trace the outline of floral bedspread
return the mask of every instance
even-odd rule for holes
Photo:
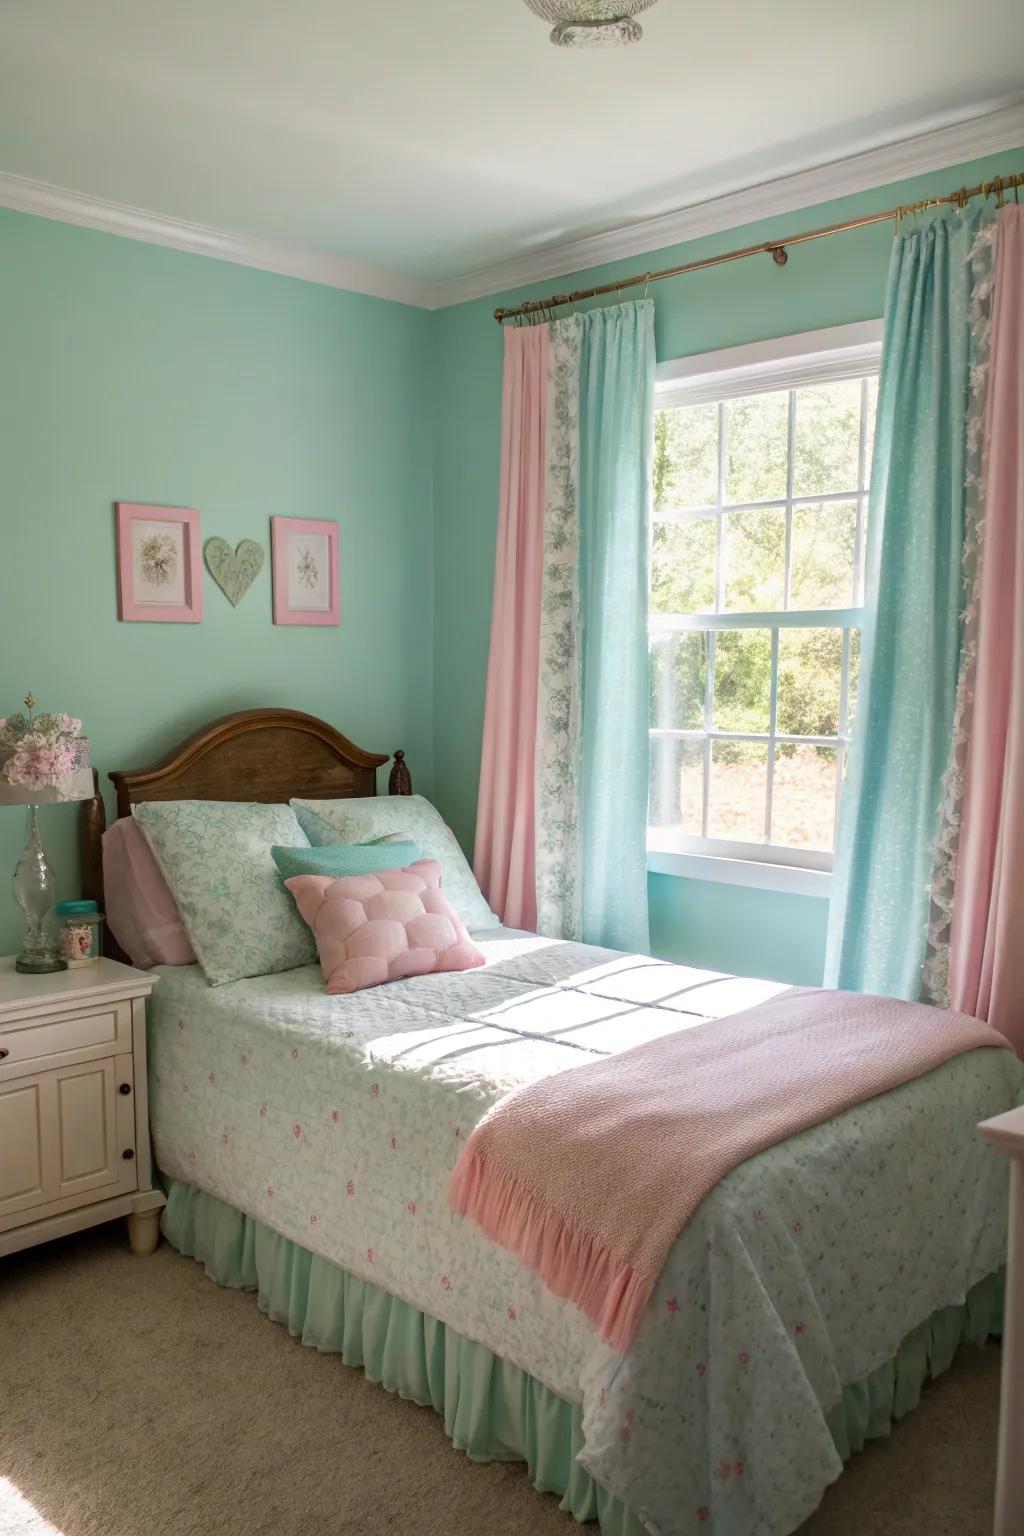
[[[489,962],[474,972],[416,978],[344,997],[326,997],[318,968],[309,967],[210,989],[198,967],[162,968],[150,1009],[151,1111],[156,1162],[166,1173],[208,1191],[503,1355],[584,1410],[585,1469],[662,1536],[786,1536],[811,1512],[842,1467],[824,1418],[842,1391],[891,1359],[904,1335],[1004,1262],[1007,1167],[974,1126],[1020,1100],[1024,1067],[1006,1051],[978,1050],[759,1155],[732,1172],[705,1201],[676,1243],[631,1353],[617,1357],[575,1308],[544,1290],[535,1276],[448,1208],[445,1185],[464,1138],[491,1104],[518,1085],[694,1022],[751,1006],[783,988],[498,929],[475,935]]]

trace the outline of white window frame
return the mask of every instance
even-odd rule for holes
[[[810,384],[857,378],[865,379],[879,371],[884,323],[878,319],[758,342],[663,363],[656,370],[655,410],[717,402],[721,410],[728,399],[763,392],[793,391]],[[686,840],[683,851],[648,850],[648,868],[653,872],[828,897],[833,854],[766,844],[694,837]],[[862,624],[862,606],[841,609],[772,611],[759,613],[672,615],[649,614],[650,634],[708,629],[713,617],[713,630],[771,628],[775,651],[780,627],[832,627],[845,629],[839,721],[841,732],[835,739],[792,738],[770,731],[758,734],[652,729],[650,735],[704,740],[707,755],[714,739],[764,742],[771,761],[776,743],[791,740],[837,747],[837,797],[842,755],[849,742],[842,729],[847,719],[849,666],[849,630]],[[850,500],[850,495],[793,497],[793,411],[791,395],[789,423],[789,472],[786,497],[756,506],[777,507],[787,513],[786,588],[788,602],[790,567],[790,530],[793,505]],[[857,499],[856,562],[857,590],[863,593],[867,475],[864,414],[862,409]],[[719,423],[720,466],[718,503],[725,503],[721,481],[723,441]],[[771,780],[769,776],[767,815],[770,811]],[[775,710],[772,706],[769,724],[775,726]],[[673,521],[671,512],[658,521]]]

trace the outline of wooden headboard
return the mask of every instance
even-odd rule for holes
[[[329,799],[375,795],[377,770],[388,761],[387,755],[364,751],[320,718],[283,708],[246,711],[226,716],[197,731],[155,765],[132,771],[117,771],[109,775],[117,790],[117,818],[129,815],[133,804],[154,800],[202,799],[279,803],[294,798]],[[83,894],[104,908],[101,840],[108,821],[95,774],[96,793],[80,807],[80,844]],[[412,794],[411,778],[401,750],[397,750],[390,776],[389,793],[403,795]],[[103,947],[112,958],[125,958],[109,934]]]

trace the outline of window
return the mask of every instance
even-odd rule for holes
[[[879,328],[873,323],[741,349],[658,369],[649,626],[651,659],[651,770],[648,846],[654,854],[671,856],[706,855],[828,871],[857,687],[864,581],[867,499],[877,387]]]

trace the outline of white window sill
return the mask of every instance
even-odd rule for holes
[[[830,894],[831,876],[830,871],[797,866],[704,854],[647,850],[647,866],[649,872],[699,880],[734,884],[771,891],[813,896],[827,900]]]

